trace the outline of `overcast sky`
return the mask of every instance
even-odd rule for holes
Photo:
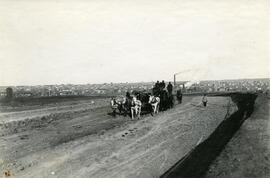
[[[173,1],[165,0],[67,0],[49,1],[35,0],[0,0],[0,85],[28,85],[74,83],[132,82],[164,80],[173,80],[173,73],[189,70],[177,76],[178,80],[228,79],[237,78],[247,78],[270,77],[270,3],[266,0],[228,0],[224,1],[206,0],[177,0]]]

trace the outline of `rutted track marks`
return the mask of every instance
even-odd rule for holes
[[[18,140],[18,144],[8,146],[12,152],[21,148],[23,152],[11,155],[10,164],[15,160],[26,168],[22,172],[15,166],[9,167],[15,171],[17,177],[21,178],[25,177],[29,178],[38,176],[44,178],[49,176],[51,172],[55,172],[55,176],[64,177],[136,177],[140,176],[145,177],[150,172],[150,177],[157,177],[172,165],[192,147],[196,144],[201,137],[210,134],[205,132],[206,127],[210,133],[226,114],[226,108],[212,105],[207,108],[198,108],[191,105],[192,102],[197,105],[201,102],[201,98],[194,98],[190,103],[189,99],[185,104],[176,106],[175,108],[160,114],[154,117],[147,115],[143,119],[136,121],[131,121],[127,118],[121,117],[114,118],[107,115],[108,108],[98,109],[94,112],[84,113],[79,116],[65,120],[60,119],[51,123],[46,127],[35,129],[29,133],[28,139]],[[227,102],[226,98],[212,98],[210,102],[217,103]],[[33,146],[33,142],[38,144]],[[93,132],[96,128],[97,132]],[[26,135],[24,131],[22,135]],[[31,167],[27,167],[30,163]],[[15,140],[19,138],[14,137]],[[208,117],[214,115],[213,117]]]

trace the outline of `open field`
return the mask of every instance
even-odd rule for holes
[[[95,104],[87,104],[87,100],[82,103],[68,103],[46,108],[39,108],[31,110],[10,112],[1,113],[0,118],[2,120],[0,142],[0,166],[1,172],[10,171],[13,177],[28,178],[35,177],[151,177],[157,177],[166,171],[195,146],[198,142],[206,139],[215,129],[228,113],[234,112],[237,108],[232,102],[230,97],[209,97],[209,106],[205,108],[201,106],[201,97],[195,96],[183,98],[183,104],[179,105],[172,109],[161,113],[154,117],[148,115],[144,116],[141,120],[131,121],[129,117],[118,116],[114,118],[107,113],[111,111],[108,105],[108,100],[95,101]]]
[[[24,111],[29,110],[40,109],[46,107],[51,107],[56,106],[58,107],[62,105],[66,106],[81,103],[91,103],[91,101],[95,101],[110,98],[110,96],[52,96],[50,97],[28,97],[14,98],[10,100],[3,98],[0,101],[0,112],[7,112]]]

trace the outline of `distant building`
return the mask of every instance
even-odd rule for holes
[[[21,97],[31,97],[33,94],[29,91],[23,91],[25,92],[20,92],[18,96]]]
[[[218,88],[218,91],[224,92],[225,90],[225,88]]]

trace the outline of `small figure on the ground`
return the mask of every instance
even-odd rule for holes
[[[208,95],[204,94],[202,100],[203,106],[206,107],[207,106],[208,98],[207,100],[207,96]]]

